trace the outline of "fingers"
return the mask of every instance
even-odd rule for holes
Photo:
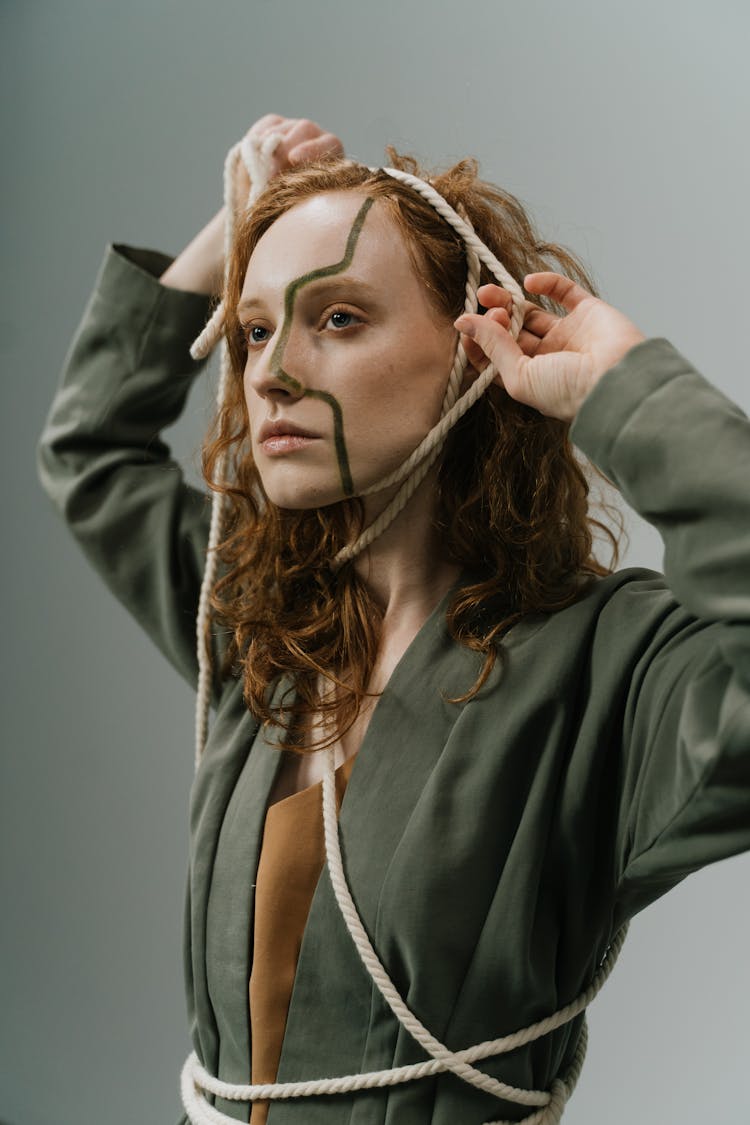
[[[505,308],[510,314],[512,307],[512,298],[510,293],[500,285],[493,283],[488,283],[477,288],[477,299],[486,309],[495,308]]]
[[[592,294],[570,279],[553,272],[539,272],[527,275],[524,280],[524,286],[528,292],[546,296],[563,306],[569,312],[574,310],[583,300],[592,298]]]
[[[533,334],[538,340],[543,337],[559,322],[560,318],[555,315],[535,306],[531,306],[530,311],[528,311],[524,321],[524,328],[527,332]]]
[[[455,327],[478,346],[484,355],[490,360],[505,379],[506,375],[516,371],[520,362],[524,359],[523,351],[507,329],[508,315],[505,310],[500,311],[490,310],[485,315],[471,314],[464,314],[455,321]]]
[[[486,309],[501,308],[508,311],[509,316],[512,312],[513,298],[509,291],[494,283],[489,283],[477,288],[477,299]],[[547,332],[558,322],[559,318],[527,301],[526,305],[523,328],[538,336],[542,336]]]
[[[281,135],[281,140],[274,151],[273,158],[276,170],[280,172],[287,170],[292,164],[290,153],[299,145],[316,138],[321,132],[320,128],[311,121],[304,119],[292,119],[284,122],[283,126],[277,127],[274,131]]]
[[[344,156],[344,149],[342,143],[338,137],[331,133],[321,133],[320,135],[296,144],[288,149],[288,157],[291,164],[299,164],[308,162],[328,156]]]
[[[469,337],[461,334],[461,344],[463,345],[467,360],[467,366],[474,369],[475,372],[480,372],[488,362],[487,358],[479,345]]]
[[[308,119],[285,118],[274,114],[268,114],[260,118],[251,128],[248,134],[261,141],[271,134],[277,134],[281,139],[274,152],[273,161],[274,172],[279,172],[296,165],[322,158],[327,155],[343,156],[344,152],[343,146],[339,138],[333,134],[324,130],[316,123]]]
[[[517,340],[524,354],[531,356],[535,355],[543,338],[558,323],[560,318],[527,301],[524,322]],[[512,295],[502,287],[494,283],[489,283],[477,288],[477,300],[488,310],[486,314],[505,327],[509,327],[513,303]],[[467,355],[474,354],[475,344],[471,349],[467,348]],[[502,310],[503,319],[497,315]]]
[[[276,127],[280,128],[286,119],[276,114],[266,114],[255,122],[250,128],[249,133],[254,136],[262,136]]]
[[[523,327],[517,339],[519,346],[524,353],[529,356],[533,356],[537,354],[543,341],[544,337],[529,331]]]
[[[461,339],[467,358],[468,364],[477,371],[481,371],[488,361],[480,345],[467,335],[462,335]],[[503,327],[508,328],[510,323],[509,314],[505,309],[491,309],[485,314]]]

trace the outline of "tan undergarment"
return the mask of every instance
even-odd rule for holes
[[[322,786],[320,782],[272,804],[267,810],[257,875],[252,968],[249,987],[251,1041],[251,1082],[257,1084],[273,1083],[276,1079],[301,942],[313,896],[325,860],[322,812]],[[336,770],[337,803],[340,807],[355,758],[351,757]],[[253,1102],[249,1125],[266,1125],[269,1102]]]

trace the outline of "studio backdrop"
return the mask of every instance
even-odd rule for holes
[[[438,167],[468,155],[478,157],[483,175],[520,197],[550,241],[566,243],[587,261],[604,295],[650,335],[665,336],[746,411],[750,410],[750,362],[747,351],[750,160],[748,145],[750,8],[739,0],[528,3],[482,0],[464,6],[437,0],[218,0],[210,5],[193,0],[5,0],[0,9],[2,152],[2,459],[4,634],[0,846],[0,1119],[6,1125],[120,1125],[178,1120],[178,1071],[189,1046],[182,985],[181,922],[187,863],[187,804],[193,766],[193,695],[89,570],[40,489],[35,466],[36,443],[68,348],[108,241],[178,252],[221,204],[223,159],[228,148],[264,112],[310,117],[340,136],[350,154],[370,164],[381,163],[386,143]],[[746,1124],[750,921],[750,857],[741,855],[691,877],[634,921],[617,969],[591,1008],[589,1057],[565,1118],[571,1125]],[[214,386],[210,371],[192,394],[187,418],[167,436],[194,482]],[[628,518],[631,541],[622,563],[661,568],[661,542],[641,520]]]

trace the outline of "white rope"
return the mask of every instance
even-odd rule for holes
[[[231,252],[238,201],[237,195],[239,189],[237,171],[240,161],[244,162],[250,178],[250,192],[243,206],[251,207],[268,182],[271,159],[282,138],[279,134],[272,133],[260,141],[248,134],[230,149],[224,163],[224,200],[226,211],[224,235],[224,275],[226,280]],[[217,306],[207,324],[189,349],[193,359],[202,359],[208,356],[220,340],[224,322],[224,306],[222,301]]]
[[[398,469],[359,494],[367,496],[398,484],[402,486],[380,514],[353,542],[341,549],[330,563],[335,571],[359,554],[383,532],[404,508],[437,459],[450,430],[488,388],[496,377],[496,371],[490,363],[463,396],[458,397],[467,365],[467,357],[459,336],[439,421]],[[511,333],[516,339],[522,325],[526,303],[520,286],[473,230],[465,211],[459,215],[428,182],[394,168],[382,168],[384,173],[409,185],[427,200],[464,240],[467,252],[467,278],[464,312],[476,312],[480,266],[483,262],[512,296]],[[213,492],[207,559],[199,600],[197,624],[198,667],[198,696],[196,706],[195,761],[197,769],[207,737],[211,679],[211,662],[205,639],[210,613],[210,593],[214,585],[218,563],[217,548],[220,541],[226,504],[225,494]],[[249,207],[267,183],[274,151],[283,138],[272,132],[260,141],[250,133],[228,151],[224,166],[224,194],[226,217],[224,240],[225,280],[228,272],[236,215],[239,210],[237,170],[243,160],[250,176],[251,192],[244,205]],[[221,302],[190,350],[195,359],[207,356],[221,338],[224,322],[224,310]],[[221,409],[231,372],[231,363],[227,346],[223,339],[216,405]],[[217,461],[216,476],[223,478],[226,465],[226,453]]]
[[[198,667],[198,686],[195,723],[195,768],[198,768],[207,736],[211,689],[211,657],[205,638],[210,616],[210,595],[215,582],[218,563],[217,547],[220,541],[227,498],[223,493],[213,492],[206,564],[200,591],[196,628]],[[235,220],[240,208],[238,167],[241,160],[245,162],[251,182],[250,193],[244,205],[250,206],[267,183],[273,154],[281,139],[278,134],[271,134],[261,141],[249,134],[232,147],[225,160],[223,181],[226,218],[224,236],[224,275],[225,283],[228,275]],[[203,358],[208,355],[222,335],[224,311],[221,303],[191,348],[192,358]],[[226,340],[222,340],[219,378],[216,397],[217,408],[221,410],[231,373],[231,360]],[[219,479],[225,478],[226,452],[217,461],[216,474]]]
[[[462,398],[457,397],[467,364],[467,358],[459,337],[457,350],[440,419],[419,445],[397,470],[360,492],[360,497],[373,494],[406,480],[406,484],[379,515],[354,542],[341,549],[332,561],[332,569],[336,570],[355,557],[368,546],[389,526],[404,507],[437,459],[450,430],[494,381],[498,371],[489,363]],[[465,211],[461,215],[426,181],[394,168],[383,168],[382,171],[414,188],[462,237],[466,247],[468,261],[465,314],[477,311],[476,291],[479,278],[479,263],[483,262],[512,297],[510,332],[516,340],[521,329],[527,304],[520,286],[484,243],[476,235]],[[447,404],[453,389],[457,392]]]
[[[463,217],[455,211],[432,185],[418,177],[391,167],[386,167],[380,170],[412,187],[462,236],[467,247],[474,251],[480,260],[511,295],[513,299],[513,307],[510,319],[512,333],[515,339],[520,332],[523,322],[526,304],[522,289],[513,277],[483,242],[479,239],[469,221],[467,216]]]
[[[224,1125],[231,1120],[211,1107],[200,1091],[235,1101],[272,1100],[351,1093],[359,1090],[388,1087],[448,1072],[487,1093],[517,1104],[542,1107],[522,1120],[524,1125],[557,1125],[582,1068],[588,1042],[585,1016],[574,1057],[564,1078],[555,1078],[549,1091],[519,1089],[495,1079],[470,1064],[517,1049],[570,1021],[583,1011],[603,986],[619,956],[628,928],[627,924],[616,933],[590,985],[574,1000],[550,1016],[509,1035],[454,1052],[438,1041],[406,1006],[369,940],[346,882],[341,854],[336,808],[334,751],[326,749],[326,768],[323,781],[323,812],[326,861],[337,905],[368,974],[402,1026],[431,1057],[425,1062],[377,1071],[299,1082],[242,1085],[224,1082],[210,1075],[192,1052],[182,1071],[183,1104],[193,1125]],[[507,1125],[495,1120],[486,1125]]]
[[[519,1089],[494,1079],[471,1064],[513,1050],[563,1025],[584,1010],[608,978],[625,939],[627,924],[616,933],[589,987],[580,996],[554,1014],[513,1034],[454,1052],[436,1039],[407,1007],[374,950],[357,911],[345,878],[337,824],[333,749],[327,749],[323,789],[323,808],[326,860],[337,905],[367,972],[400,1023],[430,1057],[426,1062],[383,1070],[301,1082],[240,1085],[218,1081],[204,1069],[193,1051],[181,1071],[181,1091],[184,1106],[192,1125],[232,1125],[233,1120],[212,1107],[202,1092],[231,1100],[250,1101],[336,1094],[400,1084],[447,1071],[493,1096],[524,1105],[542,1107],[524,1119],[524,1125],[557,1125],[578,1078],[586,1052],[587,1036],[585,1016],[574,1058],[565,1076],[554,1080],[549,1091]],[[396,484],[403,485],[375,522],[337,556],[332,565],[339,566],[370,544],[400,512],[436,460],[449,431],[495,380],[496,370],[489,364],[464,395],[459,395],[468,360],[459,338],[441,409],[441,419],[399,469],[360,494],[365,496]],[[384,172],[414,187],[462,236],[467,248],[466,312],[475,312],[481,262],[512,295],[511,332],[516,339],[522,325],[526,303],[519,285],[475,234],[466,216],[459,215],[426,181],[388,167]],[[199,601],[197,627],[199,677],[196,710],[196,768],[200,760],[207,734],[211,671],[210,652],[204,638],[209,618],[209,596],[216,577],[217,554],[224,514],[224,494],[214,492],[206,564]],[[273,153],[281,138],[273,133],[260,142],[248,135],[228,152],[224,167],[225,229],[225,279],[228,269],[238,201],[237,165],[243,159],[251,178],[250,204],[266,184]],[[208,355],[222,335],[224,312],[221,303],[190,350],[195,359]],[[220,409],[231,372],[227,344],[223,341],[217,402]],[[217,475],[223,479],[226,462],[224,454],[217,466]],[[496,1121],[486,1125],[509,1125],[513,1123]]]
[[[360,496],[369,495],[408,479],[377,518],[365,529],[354,542],[341,549],[333,559],[331,565],[334,571],[360,553],[392,523],[424,479],[437,458],[449,430],[496,376],[491,364],[483,373],[481,387],[474,385],[475,397],[469,402],[456,405],[468,360],[459,334],[453,362],[441,409],[441,422],[432,429],[416,449],[398,469],[375,484],[359,492]],[[465,292],[464,312],[475,312],[477,307],[476,293],[480,276],[480,261],[473,248],[467,246],[467,276]]]

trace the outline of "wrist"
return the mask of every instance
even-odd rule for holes
[[[167,287],[209,296],[219,295],[223,286],[225,213],[226,209],[222,208],[175,259],[159,278],[160,282]]]

